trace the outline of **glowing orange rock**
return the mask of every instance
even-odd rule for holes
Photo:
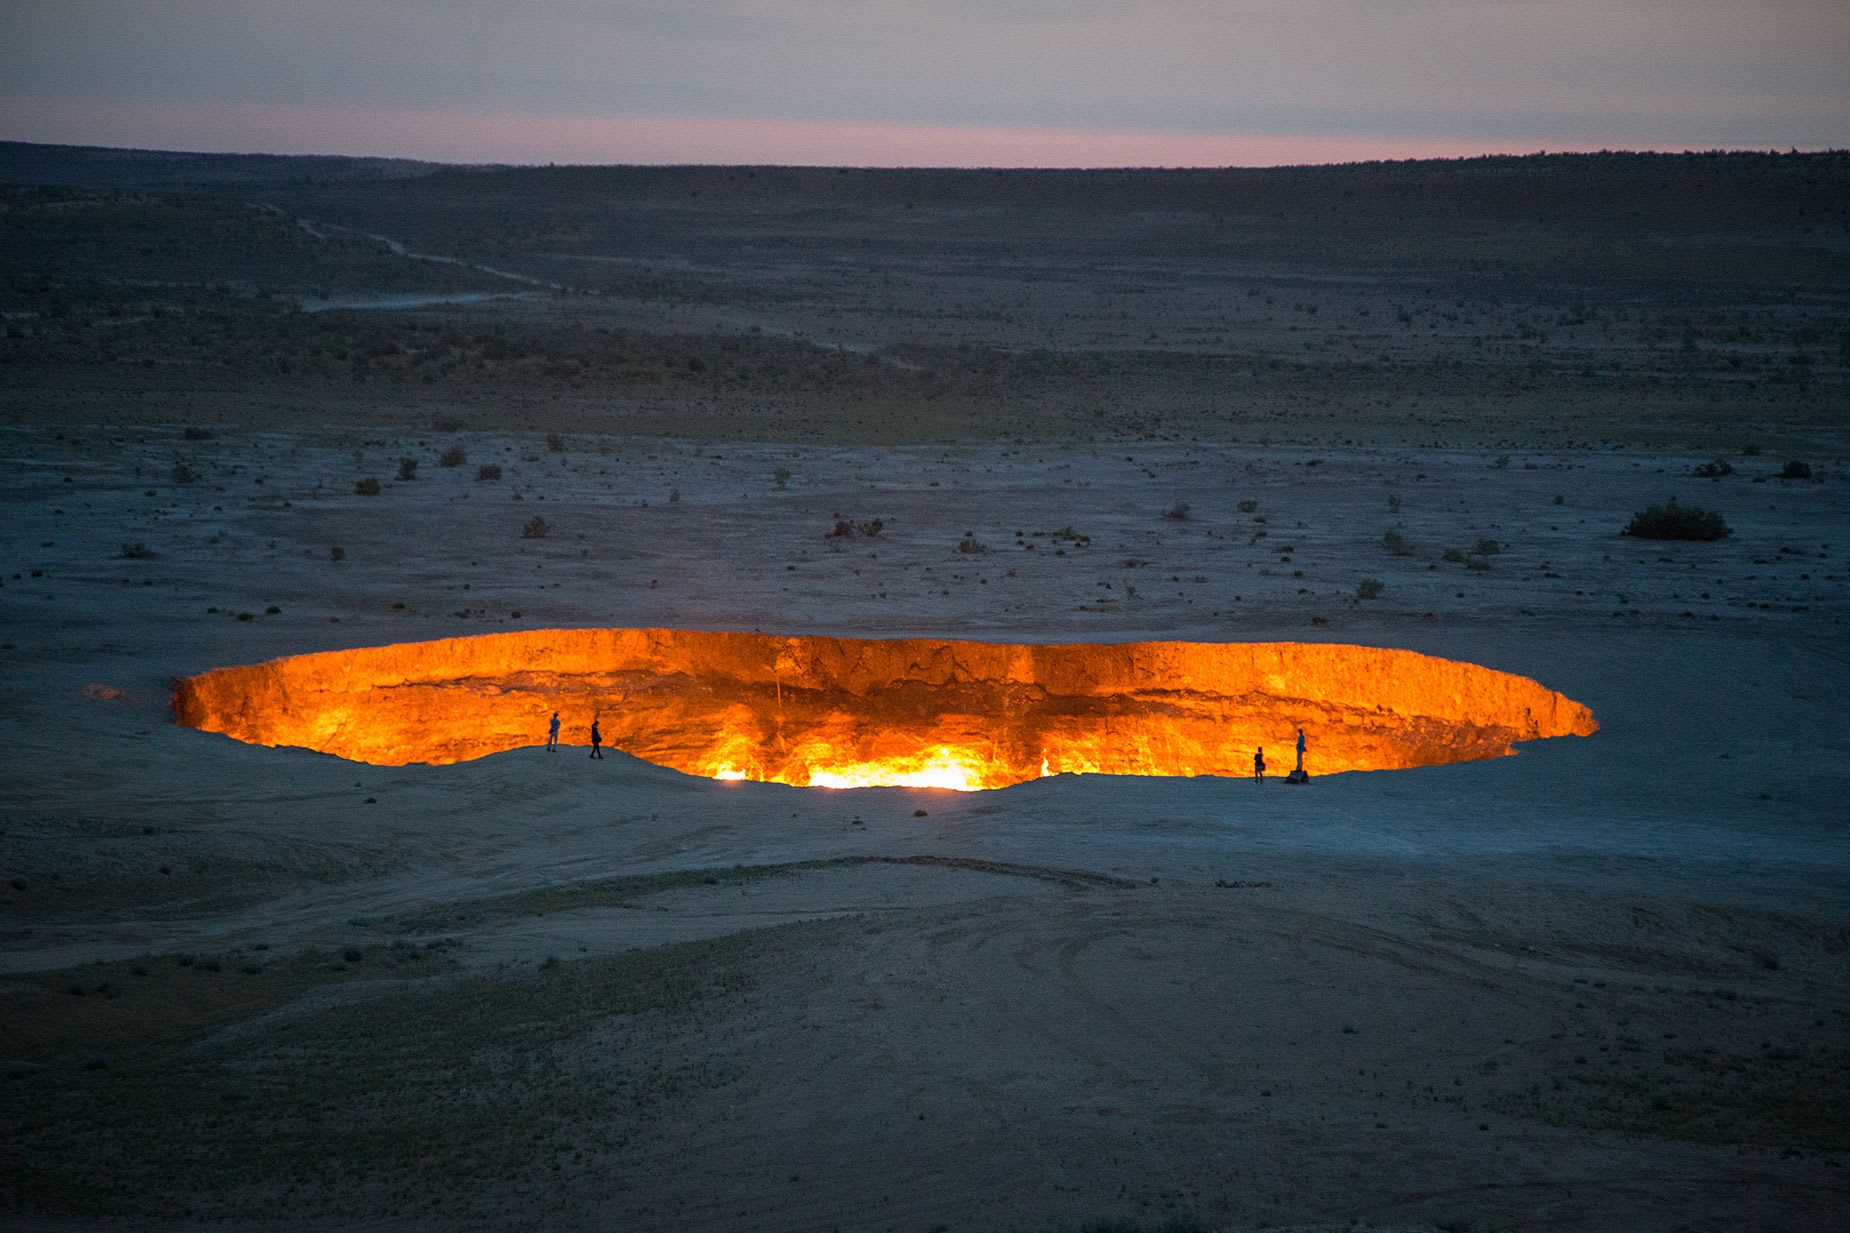
[[[582,742],[594,715],[609,746],[699,776],[831,787],[902,785],[978,790],[1070,772],[1173,776],[1250,774],[1253,748],[1267,745],[1273,770],[1289,770],[1296,728],[1307,730],[1312,773],[1413,767],[1506,755],[1514,742],[1596,731],[1590,710],[1526,677],[1400,650],[1305,643],[1145,643],[1032,645],[925,639],[891,640],[640,629],[530,631],[309,654],[209,672],[177,682],[173,704],[180,723],[264,746],[300,746],[375,765],[446,764],[542,743],[552,710],[564,716],[566,739]]]

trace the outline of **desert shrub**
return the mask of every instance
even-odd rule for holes
[[[172,480],[175,484],[184,485],[195,483],[198,478],[198,473],[186,460],[176,460],[172,469]]]
[[[331,546],[329,556],[330,561],[337,562],[344,560],[345,556],[344,548],[337,544]]]
[[[1442,560],[1452,563],[1462,563],[1465,559],[1465,555],[1462,550],[1454,547],[1447,547],[1442,554]]]
[[[1238,502],[1237,508],[1240,512],[1249,514],[1255,512],[1259,506],[1259,502],[1254,499],[1244,499]]]
[[[538,539],[547,537],[553,528],[542,516],[536,516],[524,525],[521,531],[521,537],[529,539]]]
[[[370,496],[378,495],[381,489],[379,481],[374,478],[368,477],[355,482],[355,495]]]
[[[974,537],[973,533],[967,532],[965,537],[957,544],[957,552],[964,554],[979,554],[989,552],[988,548]]]
[[[1413,552],[1412,547],[1397,530],[1391,529],[1384,533],[1381,540],[1382,546],[1394,556],[1410,556]]]
[[[460,419],[452,415],[443,414],[433,417],[431,424],[433,431],[445,434],[455,433],[461,430],[462,426]]]
[[[1694,476],[1701,478],[1720,478],[1733,473],[1733,468],[1731,464],[1721,458],[1710,462],[1696,466],[1693,472]]]
[[[1508,454],[1497,456],[1492,462],[1493,467],[1500,470],[1507,469],[1510,464],[1511,459]]]
[[[1396,494],[1390,493],[1387,498],[1387,506],[1390,513],[1397,513],[1401,509],[1402,503],[1401,498]]]
[[[466,452],[461,444],[454,444],[444,451],[438,459],[438,466],[446,468],[454,468],[462,465],[466,460]]]
[[[546,439],[546,444],[549,451],[554,452],[563,452],[565,448],[565,442],[562,436],[556,433],[548,433]]]
[[[1742,454],[1748,457],[1757,456],[1761,453],[1761,448],[1757,443],[1749,442],[1742,446]]]
[[[480,482],[497,481],[502,477],[502,469],[497,464],[484,464],[477,469],[476,480]]]
[[[216,434],[211,429],[195,426],[188,426],[183,429],[183,439],[190,441],[200,441],[213,439]]]
[[[398,472],[398,478],[402,481],[408,481],[415,480],[418,462],[415,458],[406,457],[399,459]]]
[[[155,554],[146,543],[136,542],[132,543],[123,543],[121,547],[121,557],[125,559],[152,559]]]
[[[1498,554],[1503,547],[1496,539],[1486,538],[1478,538],[1472,550],[1476,555],[1486,557]]]
[[[1365,578],[1358,583],[1357,590],[1358,599],[1372,599],[1380,596],[1384,590],[1384,584],[1381,580],[1373,578]]]
[[[1811,479],[1813,474],[1812,469],[1808,463],[1798,460],[1787,461],[1779,473],[1779,479]]]
[[[1191,505],[1186,502],[1178,502],[1165,512],[1162,516],[1166,519],[1174,521],[1187,521],[1191,516]]]
[[[834,527],[825,537],[848,539],[856,536],[875,537],[880,535],[884,527],[884,519],[876,518],[859,523],[837,517]]]
[[[1692,506],[1681,506],[1672,498],[1664,504],[1650,507],[1636,514],[1622,533],[1628,536],[1651,539],[1686,540],[1720,540],[1731,533],[1719,513]]]
[[[775,485],[778,490],[785,490],[792,476],[792,472],[788,468],[780,467],[774,471],[773,476]]]

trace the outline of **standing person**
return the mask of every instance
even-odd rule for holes
[[[1305,771],[1304,762],[1307,746],[1304,730],[1300,726],[1297,730],[1296,740],[1297,772],[1301,774]]]
[[[1253,758],[1254,772],[1254,779],[1256,783],[1262,783],[1264,778],[1265,766],[1263,755],[1263,747],[1257,747]]]
[[[591,752],[589,757],[602,760],[601,747],[602,739],[598,720],[594,718],[590,731]]]
[[[556,753],[561,726],[560,714],[556,710],[552,715],[549,726],[549,733],[547,745],[547,751]]]

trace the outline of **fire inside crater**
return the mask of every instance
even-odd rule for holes
[[[1251,774],[1254,749],[1265,746],[1273,771],[1290,769],[1296,729],[1308,733],[1312,773],[1407,768],[1508,755],[1516,742],[1596,731],[1591,710],[1527,677],[1402,650],[1331,644],[1154,642],[1052,645],[638,629],[555,629],[312,653],[212,671],[177,681],[173,706],[180,724],[260,745],[302,747],[373,765],[448,764],[543,743],[549,715],[560,712],[566,742],[583,746],[594,717],[608,746],[692,775],[835,788],[885,786],[991,789],[1064,773],[1175,776]]]

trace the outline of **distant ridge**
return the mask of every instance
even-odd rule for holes
[[[405,159],[313,155],[233,154],[143,150],[0,141],[0,184],[116,188],[292,181],[370,181],[411,178],[437,171],[445,165]]]
[[[682,207],[797,200],[824,206],[1054,209],[1114,213],[1165,210],[1295,212],[1329,208],[1349,214],[1514,218],[1544,213],[1629,215],[1671,225],[1681,212],[1703,217],[1704,225],[1813,207],[1835,215],[1834,200],[1850,182],[1850,150],[1544,153],[1246,168],[871,168],[788,165],[638,164],[464,164],[375,157],[184,152],[0,142],[0,186],[89,189],[204,188],[274,199],[317,184],[357,191],[417,184],[424,193],[530,201],[581,198]]]

